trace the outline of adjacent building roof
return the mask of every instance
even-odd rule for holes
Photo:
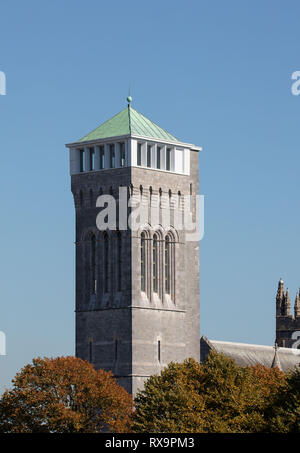
[[[300,350],[289,348],[279,348],[276,350],[271,346],[257,345],[222,341],[210,340],[203,336],[202,336],[200,341],[201,361],[204,361],[211,350],[221,353],[231,358],[237,364],[241,366],[248,366],[260,364],[270,368],[276,366],[280,368],[285,372],[299,366],[300,362]]]
[[[180,142],[177,138],[131,107],[129,104],[125,109],[120,112],[88,134],[81,138],[78,142],[84,142],[126,135],[134,135],[167,141],[176,142]]]

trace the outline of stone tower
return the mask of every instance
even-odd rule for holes
[[[133,394],[151,374],[157,373],[171,361],[182,361],[190,356],[199,361],[200,322],[199,317],[199,238],[192,234],[185,220],[180,224],[178,217],[191,220],[195,225],[197,218],[196,196],[199,192],[198,175],[198,153],[202,148],[181,141],[132,108],[130,96],[126,108],[75,143],[68,144],[70,159],[71,189],[74,197],[76,216],[76,356],[90,361],[95,367],[113,371],[120,384]],[[104,226],[100,219],[107,221]],[[110,211],[105,217],[105,209]]]
[[[279,347],[300,348],[300,340],[296,340],[300,337],[300,291],[297,293],[294,306],[294,314],[291,314],[291,302],[289,292],[289,290],[284,291],[284,283],[282,279],[280,279],[278,284],[278,288],[276,298],[276,341]]]

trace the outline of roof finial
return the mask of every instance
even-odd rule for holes
[[[276,366],[281,372],[282,370],[282,369],[279,357],[278,350],[279,349],[278,346],[277,342],[275,341],[274,349],[275,349],[274,357],[271,366],[271,368],[275,368]]]
[[[132,103],[132,98],[130,94],[130,85],[129,87],[127,99],[128,105],[129,108],[131,101]]]

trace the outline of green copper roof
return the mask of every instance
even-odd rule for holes
[[[175,142],[179,142],[178,139],[134,109],[130,105],[123,110],[82,138],[77,142],[83,142],[131,134],[157,139]]]

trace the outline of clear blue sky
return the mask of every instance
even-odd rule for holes
[[[300,68],[300,2],[264,1],[124,1],[31,0],[19,1],[10,0],[1,3],[0,68],[7,75],[7,96],[0,96],[1,206],[0,240],[1,244],[0,329],[7,335],[7,356],[0,356],[0,386],[8,386],[14,373],[35,356],[50,356],[74,354],[74,210],[68,171],[68,156],[64,144],[74,141],[123,108],[130,84],[135,108],[183,140],[204,146],[200,158],[200,193],[205,195],[205,236],[200,245],[201,281],[201,333],[211,338],[271,345],[274,340],[274,300],[278,278],[282,276],[290,288],[293,299],[300,283],[299,264],[299,232],[300,228],[299,185],[300,98],[291,94],[291,74]]]

